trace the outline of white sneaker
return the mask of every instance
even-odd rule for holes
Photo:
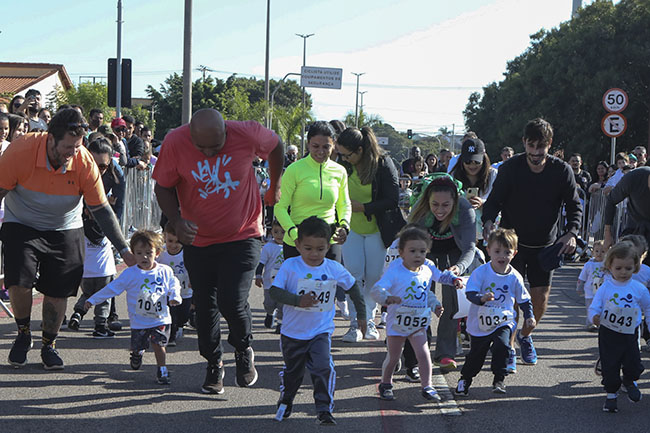
[[[380,337],[380,335],[373,320],[372,322],[372,320],[367,323],[367,329],[364,338],[367,340],[378,340]]]
[[[343,335],[342,340],[343,342],[350,343],[355,343],[360,341],[364,338],[360,330],[356,327],[350,327],[350,328],[347,333]]]
[[[349,314],[350,316],[347,300],[341,301],[336,300],[336,304],[340,311],[342,317],[346,319],[346,320],[349,319]]]

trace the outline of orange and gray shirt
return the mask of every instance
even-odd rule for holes
[[[107,202],[99,171],[92,156],[83,146],[66,165],[55,170],[51,165],[46,154],[48,133],[31,133],[14,140],[0,158],[0,188],[9,190],[5,200],[5,213],[4,222],[16,222],[41,231],[57,231],[82,228],[82,197],[89,206],[98,206]]]

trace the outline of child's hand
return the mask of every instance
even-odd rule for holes
[[[180,302],[179,302],[175,300],[170,300],[169,303],[170,306],[176,306],[180,305]]]
[[[311,293],[306,293],[301,296],[300,299],[298,307],[303,307],[303,308],[315,306],[317,303],[318,305],[318,300],[314,292],[309,292]]]
[[[399,296],[387,296],[385,304],[387,305],[396,304],[400,304],[402,300]]]
[[[449,266],[448,270],[453,273],[453,274],[457,276],[460,275],[460,271],[458,267],[458,266],[455,265],[450,267]]]
[[[434,313],[439,319],[442,314],[443,314],[444,310],[444,309],[441,304],[439,304],[435,307],[434,312]]]
[[[92,304],[87,301],[86,301],[83,308],[86,313],[92,306]]]
[[[454,285],[456,288],[457,289],[462,289],[465,287],[464,282],[462,278],[456,278],[454,281]]]
[[[525,320],[525,326],[530,329],[532,330],[533,329],[536,327],[536,321],[534,317],[532,317]]]
[[[492,292],[488,292],[481,297],[481,302],[484,303],[494,300],[494,295]]]
[[[255,285],[258,287],[262,287],[263,282],[261,277],[256,277],[255,280]]]
[[[597,326],[600,326],[600,315],[598,314],[596,315],[594,315],[592,319],[593,324]]]

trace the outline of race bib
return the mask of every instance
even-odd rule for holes
[[[431,310],[430,308],[420,308],[398,307],[391,328],[396,332],[409,335],[419,330],[428,326],[430,322]]]
[[[513,312],[499,307],[492,307],[483,305],[478,308],[478,323],[479,329],[483,332],[491,332],[514,318]]]
[[[601,325],[602,325],[614,331],[625,334],[634,334],[638,318],[640,314],[640,309],[636,307],[634,308],[628,308],[616,306],[609,302],[608,302],[605,307],[601,316]]]
[[[160,318],[164,316],[163,309],[164,311],[163,298],[162,293],[158,292],[153,292],[146,290],[140,291],[140,293],[136,302],[136,313],[141,316],[153,318]]]
[[[181,290],[180,294],[182,299],[189,298],[192,294],[192,290],[189,286],[189,281],[188,283],[187,278],[180,278],[179,281],[181,286]]]
[[[399,253],[398,248],[389,248],[387,251],[385,258],[384,269],[385,271],[390,264],[391,263],[398,258],[399,258]]]
[[[594,295],[602,284],[604,280],[605,279],[601,276],[602,277],[593,277],[592,282],[592,286]]]
[[[318,312],[331,311],[334,305],[335,294],[336,290],[336,280],[329,280],[323,281],[307,279],[300,279],[298,282],[298,295],[301,296],[306,293],[314,293],[318,302],[315,306],[309,307],[297,307],[303,310]]]

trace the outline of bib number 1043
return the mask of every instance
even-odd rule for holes
[[[636,327],[637,319],[640,314],[640,310],[637,308],[624,308],[607,305],[602,314],[601,324],[614,331],[625,334],[634,334]]]

